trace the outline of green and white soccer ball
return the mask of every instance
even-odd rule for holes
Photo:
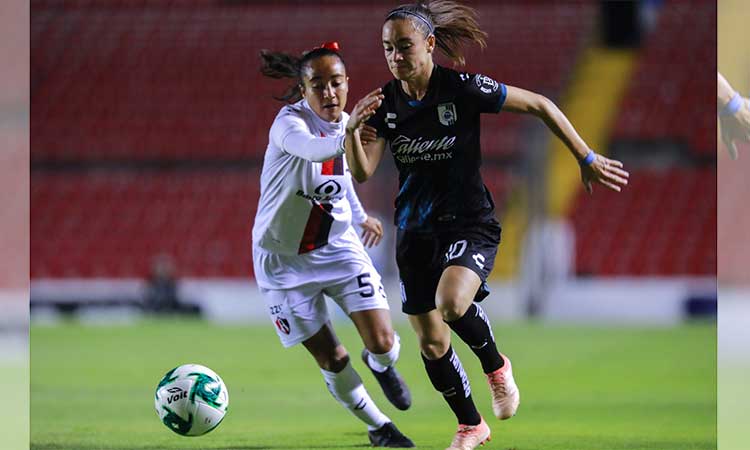
[[[218,426],[226,414],[229,401],[228,391],[222,379],[213,371],[207,367],[195,364],[187,364],[175,368],[166,373],[156,388],[155,397],[155,406],[158,416],[169,429],[181,435],[188,436],[199,436],[209,432]]]

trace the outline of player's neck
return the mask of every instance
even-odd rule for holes
[[[402,80],[401,82],[402,88],[409,97],[416,100],[422,100],[426,94],[428,90],[431,76],[433,71],[434,65],[433,61],[430,60],[422,73],[410,80]]]

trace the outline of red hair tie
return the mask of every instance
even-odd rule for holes
[[[331,42],[326,42],[317,47],[313,48],[316,49],[321,49],[321,48],[330,50],[335,52],[339,52],[340,48],[338,42],[334,41],[329,41]]]

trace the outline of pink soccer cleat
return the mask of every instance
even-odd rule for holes
[[[483,417],[478,425],[466,425],[460,424],[451,444],[452,445],[445,450],[472,450],[491,440],[491,432]]]
[[[505,355],[501,354],[505,364],[499,369],[486,375],[488,380],[492,397],[492,401],[493,413],[498,419],[505,420],[515,415],[520,402],[520,395],[519,390],[514,380],[512,370],[512,366],[510,361]]]

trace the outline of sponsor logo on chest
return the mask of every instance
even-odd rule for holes
[[[391,146],[394,157],[399,161],[403,163],[409,163],[419,161],[440,161],[452,159],[453,155],[452,149],[456,141],[456,136],[444,136],[440,138],[430,139],[426,139],[422,137],[412,138],[404,135],[400,135],[392,141]]]

